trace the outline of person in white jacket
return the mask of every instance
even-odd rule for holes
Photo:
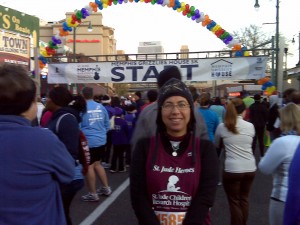
[[[228,103],[224,119],[224,123],[218,125],[215,135],[215,143],[218,148],[222,148],[222,143],[224,144],[225,156],[223,178],[223,185],[226,193],[230,208],[231,220],[231,225],[246,225],[248,217],[249,207],[249,203],[248,198],[255,175],[256,169],[256,164],[252,149],[252,144],[255,133],[254,127],[252,123],[248,122],[243,119],[246,112],[246,106],[241,98],[235,98]]]
[[[284,107],[280,111],[280,122],[281,120],[280,128],[282,132],[281,137],[274,140],[264,156],[261,160],[258,166],[261,172],[268,175],[271,174],[273,175],[273,187],[270,200],[269,211],[269,217],[270,225],[283,225],[283,216],[285,204],[288,188],[288,174],[289,168],[295,152],[300,142],[300,107],[293,103],[290,103]]]

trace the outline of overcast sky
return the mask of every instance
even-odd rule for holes
[[[194,22],[176,11],[165,6],[155,5],[143,3],[128,3],[120,5],[114,5],[102,10],[103,16],[103,24],[114,28],[117,42],[117,49],[126,51],[124,53],[137,53],[137,49],[139,42],[146,41],[161,41],[166,52],[178,52],[182,45],[188,45],[191,51],[207,51],[220,50],[225,47],[225,44],[213,34],[199,23]],[[228,32],[232,32],[248,26],[254,24],[262,27],[265,32],[271,36],[275,34],[275,24],[267,25],[262,25],[262,23],[272,23],[276,21],[276,0],[259,0],[260,8],[257,12],[254,8],[255,0],[187,0],[182,2],[193,6],[206,14]],[[57,21],[65,18],[65,13],[80,9],[89,4],[90,0],[54,0],[50,1],[42,0],[0,0],[0,4],[37,17],[47,21]],[[291,40],[294,36],[296,40],[295,45],[289,44],[289,52],[295,55],[288,58],[288,66],[294,66],[299,60],[298,51],[299,48],[298,37],[300,30],[299,20],[300,22],[300,0],[285,0],[280,2],[280,11],[279,15],[280,23],[280,33],[285,36],[287,40]]]

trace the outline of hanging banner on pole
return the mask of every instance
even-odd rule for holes
[[[265,76],[266,64],[268,60],[268,56],[261,56],[257,57],[218,58],[196,59],[165,59],[141,61],[124,61],[104,62],[82,63],[48,63],[48,83],[62,83],[66,84],[75,83],[129,83],[152,82],[156,82],[156,78],[161,71],[169,66],[177,66],[181,72],[183,81],[199,81],[222,80],[234,80],[259,79]]]

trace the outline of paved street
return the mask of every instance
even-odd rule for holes
[[[92,224],[97,225],[137,225],[137,221],[133,212],[130,202],[128,184],[129,186],[128,173],[111,174],[108,172],[109,181],[114,191],[112,195],[108,197],[101,197],[100,202],[96,203],[90,202],[84,202],[80,201],[80,196],[86,193],[85,189],[78,194],[72,205],[72,217],[75,225],[88,225]],[[252,189],[250,199],[250,208],[249,219],[247,225],[268,225],[268,209],[269,197],[272,187],[271,180],[272,180],[271,176],[266,176],[257,171]],[[213,225],[229,225],[230,223],[229,210],[227,200],[222,186],[219,186],[217,193],[215,204],[212,210],[212,217]]]

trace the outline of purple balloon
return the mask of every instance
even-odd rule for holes
[[[83,20],[84,19],[88,16],[89,16],[88,10],[85,8],[82,8],[81,10]]]
[[[230,42],[233,38],[230,34],[226,39]]]
[[[55,38],[55,36],[53,36],[52,39],[53,43],[56,44],[60,44],[63,42],[59,39]]]
[[[196,9],[195,12],[194,16],[196,16],[196,19],[200,18],[200,13],[198,9]]]

